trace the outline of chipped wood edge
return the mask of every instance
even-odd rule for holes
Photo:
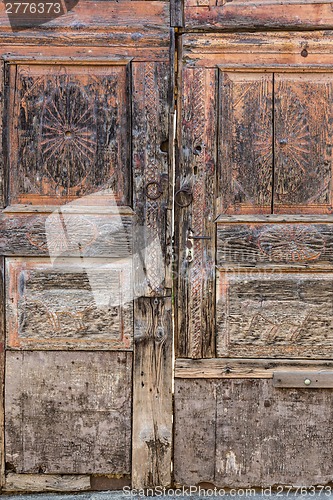
[[[21,474],[9,473],[6,478],[5,484],[3,490],[5,492],[33,492],[54,491],[58,492],[81,491],[87,491],[91,489],[90,480],[90,475],[59,475],[37,474]]]
[[[273,373],[282,372],[287,370],[300,371],[308,370],[325,371],[329,369],[333,369],[333,361],[294,360],[288,359],[236,359],[232,358],[228,359],[204,359],[200,360],[184,359],[176,359],[175,368],[175,378],[182,378],[195,379],[199,378],[208,379],[239,379],[248,378],[252,379],[259,378],[273,379]]]

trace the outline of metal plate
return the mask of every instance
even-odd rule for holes
[[[312,389],[329,388],[333,388],[333,371],[291,371],[287,372],[273,372],[273,386],[279,388],[303,388]]]

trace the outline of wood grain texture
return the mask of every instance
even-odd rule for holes
[[[6,329],[5,316],[5,261],[2,255],[0,258],[0,489],[4,486],[5,482],[5,439],[4,432],[5,424],[4,405],[5,361],[5,327]]]
[[[134,209],[137,215],[137,227],[135,244],[145,261],[145,272],[136,274],[136,296],[165,295],[165,263],[167,252],[166,236],[167,220],[167,210],[169,202],[169,150],[168,143],[169,139],[170,85],[170,65],[152,62],[133,64],[133,100],[132,107],[133,115],[132,120],[133,146],[132,153],[134,184]]]
[[[333,25],[333,15],[330,2],[326,0],[319,1],[297,0],[286,0],[279,2],[276,0],[267,1],[263,0],[259,2],[252,0],[248,1],[238,0],[228,3],[224,0],[211,1],[207,0],[185,0],[184,14],[185,18],[185,27],[192,29],[230,29],[234,28],[241,29],[275,29],[279,28],[292,29],[332,29]]]
[[[271,224],[262,223],[258,221],[246,223],[225,224],[221,221],[217,226],[217,266],[221,268],[236,269],[261,269],[270,267],[276,269],[300,268],[307,269],[331,269],[333,260],[333,225],[320,220],[316,221],[313,216],[306,222],[298,222],[298,217],[292,218],[288,217]]]
[[[23,492],[39,492],[50,491],[59,492],[86,491],[91,489],[90,482],[90,476],[80,475],[61,475],[39,474],[18,474],[10,473],[6,475],[6,482],[3,489],[4,492],[12,493]]]
[[[333,316],[332,311],[333,276],[329,273],[276,273],[268,271],[261,273],[220,273],[217,283],[217,352],[219,357],[285,357],[323,359],[332,357]]]
[[[6,460],[17,473],[80,474],[95,473],[108,474],[112,473],[125,474],[130,473],[131,413],[131,381],[132,357],[130,353],[103,352],[78,353],[64,352],[7,352],[6,367]]]
[[[332,158],[333,134],[332,123],[333,119],[331,105],[333,86],[333,75],[315,74],[289,74],[274,73],[274,104],[275,150],[274,208],[274,212],[296,213],[303,212],[312,213],[316,211],[323,213],[332,211]]]
[[[277,388],[294,388],[323,389],[333,389],[333,371],[311,371],[282,371],[273,373],[273,386]]]
[[[332,481],[332,459],[330,442],[332,438],[332,429],[330,423],[332,416],[332,390],[284,389],[273,389],[271,380],[176,380],[175,390],[175,483],[193,485],[199,482],[210,482],[218,486],[229,487],[264,487],[278,485],[308,486],[318,484],[325,484]]]
[[[282,32],[266,32],[264,36],[261,32],[214,33],[214,37],[209,33],[186,33],[181,39],[181,59],[188,67],[204,67],[211,68],[219,66],[225,71],[237,68],[243,72],[246,68],[250,70],[256,69],[259,71],[285,68],[283,71],[300,72],[304,70],[324,73],[332,70],[332,31],[304,32]],[[304,48],[308,56],[304,57]]]
[[[242,379],[248,378],[253,379],[257,378],[272,379],[274,373],[279,374],[280,372],[291,371],[295,373],[299,371],[310,370],[316,373],[333,369],[333,362],[329,360],[326,361],[314,360],[276,359],[236,359],[230,358],[226,359],[216,358],[196,360],[183,358],[178,358],[175,362],[175,378],[202,379],[231,379],[235,378]]]
[[[133,274],[126,261],[117,265],[104,260],[87,261],[69,259],[65,260],[61,259],[54,266],[46,259],[27,259],[13,258],[6,261],[7,277],[7,347],[14,349],[74,349],[128,349],[132,348],[133,324]]]
[[[132,257],[133,251],[133,224],[135,220],[134,215],[108,214],[94,214],[94,207],[85,207],[68,211],[55,208],[53,212],[47,213],[35,212],[31,207],[22,212],[0,212],[0,228],[1,232],[0,247],[1,254],[8,256],[45,256],[54,259],[67,256],[80,257],[106,257],[114,261],[124,261]]]
[[[179,154],[176,169],[175,220],[176,227],[175,242],[177,257],[177,345],[177,356],[197,358],[213,356],[215,351],[214,326],[214,263],[215,235],[213,222],[215,209],[216,141],[216,106],[217,74],[215,70],[196,70],[184,68],[181,77],[181,93],[178,112],[178,142]]]
[[[270,212],[272,203],[273,147],[273,74],[221,72],[219,90],[220,109],[219,142],[219,181],[218,194],[220,202],[220,211],[223,213]]]
[[[10,179],[10,203],[49,204],[62,204],[94,193],[97,204],[102,196],[113,198],[113,202],[122,205],[129,205],[130,198],[129,167],[129,105],[127,101],[128,69],[125,65],[106,66],[36,65],[11,65],[9,89],[9,143],[8,147]]]
[[[173,338],[172,331],[171,298],[142,298],[135,301],[135,333],[133,379],[133,426],[132,457],[132,488],[142,488],[158,486],[169,486],[171,481],[172,425],[172,346]]]

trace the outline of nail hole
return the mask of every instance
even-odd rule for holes
[[[302,50],[301,55],[303,57],[307,57],[308,55],[308,51],[306,48]]]
[[[199,155],[202,151],[202,149],[201,145],[197,145],[194,149],[194,153],[195,155]]]
[[[167,140],[165,141],[163,141],[160,146],[160,150],[165,153],[168,153],[169,145],[169,141]]]

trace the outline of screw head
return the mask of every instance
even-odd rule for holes
[[[305,385],[309,386],[311,384],[311,380],[309,379],[305,379],[304,382]]]

